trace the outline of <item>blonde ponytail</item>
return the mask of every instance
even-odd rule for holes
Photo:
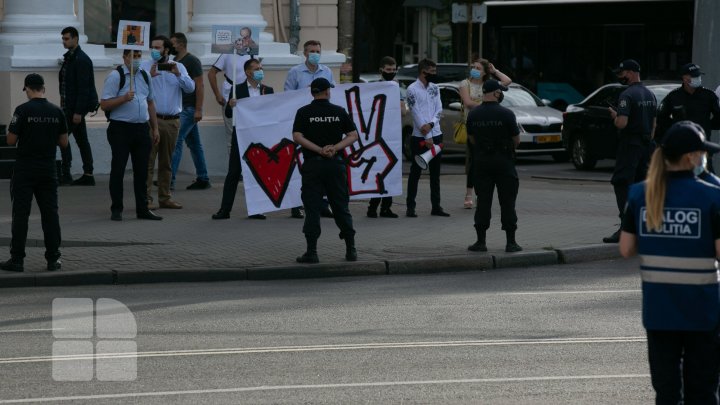
[[[662,229],[664,205],[666,193],[666,167],[665,158],[661,148],[657,148],[654,152],[651,159],[648,171],[646,184],[645,197],[647,216],[646,220],[648,230],[660,231]]]

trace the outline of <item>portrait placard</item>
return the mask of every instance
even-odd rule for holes
[[[117,49],[126,49],[143,51],[149,49],[150,43],[150,22],[124,20],[120,20],[118,25],[117,44]]]

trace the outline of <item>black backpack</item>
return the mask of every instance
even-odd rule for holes
[[[120,79],[118,89],[116,93],[116,98],[119,94],[119,91],[124,87],[126,80],[124,72],[122,65],[118,65],[116,68],[119,74]],[[150,80],[147,74],[144,70],[138,69],[138,72],[140,72],[147,85],[150,86]],[[109,114],[110,116],[110,111],[104,111],[107,121],[110,121]]]

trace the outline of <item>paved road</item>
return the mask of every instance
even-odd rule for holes
[[[0,302],[4,314],[0,326],[0,403],[21,403],[15,399],[98,404],[217,403],[489,403],[509,404],[650,403],[653,397],[648,375],[644,331],[641,325],[639,281],[635,262],[609,261],[585,264],[444,274],[310,280],[256,281],[217,283],[16,289],[2,291]],[[51,301],[61,297],[114,298],[128,307],[137,321],[137,380],[128,382],[59,382],[52,379]]]

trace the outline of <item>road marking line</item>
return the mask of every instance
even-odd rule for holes
[[[622,379],[649,378],[649,374],[619,374],[616,375],[553,376],[526,377],[506,378],[487,378],[443,380],[393,381],[356,383],[319,384],[242,387],[218,389],[210,389],[175,391],[143,392],[93,395],[16,399],[0,400],[0,404],[7,404],[41,402],[109,399],[189,395],[234,393],[264,391],[299,390],[314,389],[380,387],[422,385],[460,384],[487,383],[537,382],[571,380]]]
[[[553,291],[531,292],[518,292],[498,293],[493,295],[544,295],[567,294],[612,294],[619,293],[617,294],[628,293],[639,293],[642,291],[638,289],[639,290],[594,290],[584,291],[580,290],[576,291]]]
[[[28,329],[8,330],[4,330],[0,329],[0,333],[12,333],[31,332],[40,332],[58,330],[62,330],[62,328],[54,328],[56,329],[50,328],[46,328],[44,329]]]
[[[229,348],[138,352],[71,355],[57,356],[42,356],[7,358],[0,358],[0,364],[26,363],[58,361],[71,361],[101,359],[125,358],[167,357],[232,354],[238,355],[249,354],[299,352],[310,352],[352,350],[398,349],[454,347],[491,346],[544,345],[563,344],[609,343],[629,343],[646,342],[646,337],[604,337],[570,338],[518,339],[467,341],[417,342],[382,343],[350,344],[299,346],[288,346],[245,348]]]

